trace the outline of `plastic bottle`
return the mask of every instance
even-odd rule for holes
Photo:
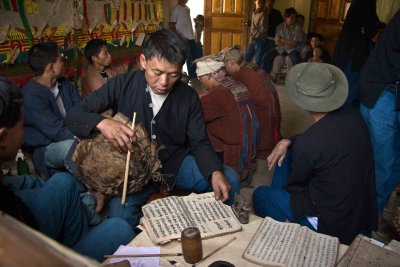
[[[30,174],[29,167],[25,160],[25,159],[21,158],[23,157],[18,157],[17,164],[17,174],[19,175]]]

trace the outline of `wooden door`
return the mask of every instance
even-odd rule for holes
[[[310,16],[310,23],[309,32],[314,32],[322,34],[324,37],[324,46],[332,55],[337,41],[341,31],[345,16],[345,14],[352,0],[312,0]]]
[[[243,51],[246,51],[248,41],[249,9],[249,0],[205,0],[205,25],[203,46],[204,48],[204,55],[213,54],[228,46],[235,45],[241,45]]]

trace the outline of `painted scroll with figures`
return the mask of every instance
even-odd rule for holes
[[[243,258],[254,263],[264,266],[288,266],[292,267],[307,266],[319,266],[324,267],[335,266],[337,259],[339,246],[339,242],[338,238],[318,233],[298,224],[278,222],[269,217],[265,217],[243,254]]]
[[[180,239],[181,235],[181,231],[188,227],[196,227],[200,230],[202,239],[236,232],[241,230],[241,225],[232,212],[230,207],[225,205],[220,201],[215,200],[213,192],[201,194],[193,194],[184,197],[172,196],[153,201],[143,206],[142,209],[144,215],[140,223],[146,230],[153,243],[160,244],[168,242],[175,239]]]

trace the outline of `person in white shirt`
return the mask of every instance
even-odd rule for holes
[[[188,6],[187,7],[188,0],[178,0],[178,3],[171,12],[169,26],[171,30],[174,30],[181,34],[183,37],[187,39],[189,48],[186,62],[188,70],[188,74],[190,79],[197,78],[196,71],[196,65],[192,62],[198,58],[199,58],[196,42],[194,36],[191,17],[190,16],[190,10]]]

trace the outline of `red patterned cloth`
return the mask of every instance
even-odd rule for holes
[[[225,71],[222,70],[212,76],[219,81],[220,85],[209,92],[201,96],[201,100],[207,125],[207,132],[214,149],[218,152],[223,152],[224,164],[233,167],[244,179],[248,173],[255,170],[256,150],[259,136],[258,125],[258,121],[255,112],[254,101],[246,87],[241,83],[226,75]]]
[[[258,119],[260,132],[260,137],[257,152],[257,158],[265,160],[272,151],[275,145],[280,140],[280,124],[281,118],[279,98],[275,87],[268,75],[261,69],[257,70],[253,69],[249,67],[241,67],[240,71],[234,74],[233,78],[241,82],[246,86],[254,100],[255,110]]]

